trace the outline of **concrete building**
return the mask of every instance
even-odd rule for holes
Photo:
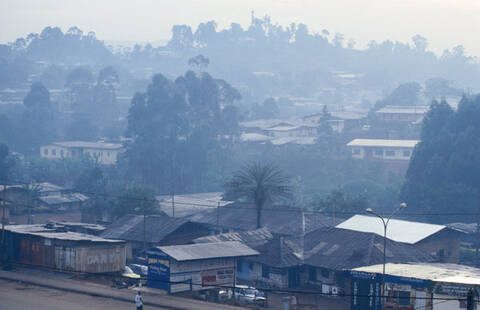
[[[388,105],[375,112],[377,119],[383,122],[402,122],[417,123],[422,121],[424,116],[428,112],[429,108],[428,106],[394,106]]]
[[[400,220],[394,219],[390,219],[387,231],[387,238],[394,241],[413,245],[436,257],[438,262],[459,263],[460,243],[462,232],[450,228],[444,225],[440,225]],[[384,227],[382,222],[378,217],[360,215],[356,215],[336,226],[338,228],[348,229],[360,232],[368,232],[383,236],[384,234]]]
[[[415,147],[419,142],[418,140],[395,140],[373,139],[354,139],[347,144],[347,146],[351,151],[352,158],[356,159],[365,160],[397,161],[409,161]]]
[[[254,256],[260,253],[239,242],[233,242],[225,242],[168,246],[155,247],[147,251],[148,261],[148,277],[147,286],[163,289],[170,294],[184,292],[196,291],[210,289],[223,285],[230,287],[235,286],[235,274],[237,259],[241,257]]]
[[[49,159],[75,158],[79,158],[83,156],[88,156],[94,160],[101,164],[114,164],[117,160],[118,154],[125,150],[122,144],[101,142],[70,141],[63,142],[56,142],[49,145],[41,146],[40,151],[41,157]]]

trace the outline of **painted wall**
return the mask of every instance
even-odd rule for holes
[[[363,159],[370,160],[368,159],[385,160],[396,160],[409,161],[413,152],[413,148],[404,148],[382,147],[368,147],[357,146],[353,147],[350,147],[352,156],[352,158],[357,159]]]

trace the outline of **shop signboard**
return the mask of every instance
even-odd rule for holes
[[[161,289],[170,292],[170,262],[169,257],[160,251],[147,251],[148,259],[148,275],[147,286]]]
[[[379,277],[374,273],[369,273],[352,271],[348,271],[351,278],[351,310],[381,310],[381,277]]]

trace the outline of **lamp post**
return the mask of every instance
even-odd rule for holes
[[[385,277],[386,255],[386,243],[387,229],[390,219],[397,213],[401,210],[408,206],[407,205],[407,204],[403,202],[397,208],[385,221],[385,218],[378,214],[374,212],[371,208],[367,208],[365,211],[369,214],[373,215],[381,219],[384,227],[384,237],[383,242],[384,240],[383,253],[383,261],[382,282],[382,296],[384,295],[385,289]]]

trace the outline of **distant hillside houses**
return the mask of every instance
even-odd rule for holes
[[[41,157],[49,159],[76,158],[84,156],[88,156],[95,160],[101,164],[116,164],[118,154],[125,150],[122,144],[114,143],[98,142],[76,141],[66,141],[64,142],[57,142],[47,145],[41,146],[40,151]]]
[[[241,137],[241,141],[245,142],[268,143],[275,145],[282,145],[291,143],[298,144],[314,144],[316,139],[320,133],[321,121],[322,117],[326,117],[326,122],[334,132],[341,133],[345,130],[350,130],[356,128],[360,128],[363,124],[366,118],[366,114],[351,112],[345,112],[329,113],[326,115],[322,112],[298,118],[286,120],[276,119],[263,119],[239,123],[242,131]]]
[[[34,216],[36,214],[44,212],[51,213],[60,213],[62,214],[79,212],[83,204],[87,202],[89,198],[85,195],[63,187],[46,182],[41,183],[23,184],[16,184],[4,186],[0,186],[0,191],[4,191],[9,205],[10,213],[16,222],[18,221],[23,222],[21,214]],[[7,217],[7,223],[10,221]],[[31,222],[30,218],[27,222]]]

